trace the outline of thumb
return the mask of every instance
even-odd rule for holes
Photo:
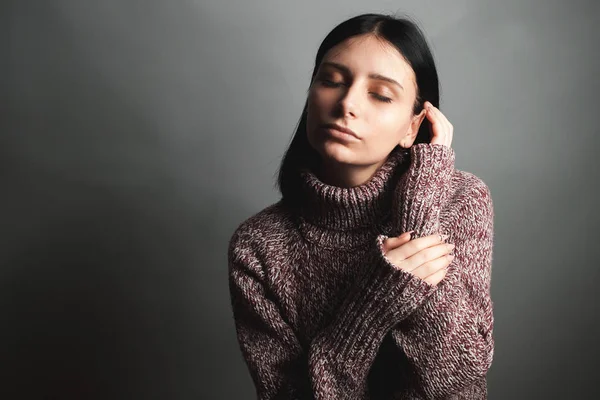
[[[384,249],[386,252],[389,250],[393,249],[402,245],[410,241],[411,239],[411,233],[415,231],[410,231],[402,234],[398,236],[392,237],[387,238],[384,242]]]

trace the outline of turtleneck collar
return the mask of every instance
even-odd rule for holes
[[[337,248],[352,248],[362,245],[376,233],[387,233],[390,229],[390,219],[393,201],[394,187],[404,170],[403,166],[408,166],[409,152],[401,148],[395,148],[390,154],[384,163],[369,180],[358,186],[347,188],[330,185],[320,180],[312,170],[303,170],[300,174],[303,197],[299,211],[300,227],[307,240],[315,242],[324,247]]]

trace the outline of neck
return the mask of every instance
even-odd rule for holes
[[[357,184],[359,179],[350,183],[347,187],[331,184],[331,179],[326,182],[309,169],[303,170],[300,174],[302,189],[297,199],[298,213],[301,222],[300,226],[307,239],[313,241],[322,246],[341,248],[351,248],[362,245],[367,240],[377,231],[387,231],[392,209],[394,189],[400,177],[406,169],[410,160],[406,152],[394,150],[386,160],[369,177],[364,178],[368,173],[364,174],[362,182]]]
[[[345,188],[351,188],[366,184],[386,161],[386,159],[376,164],[366,166],[360,165],[353,165],[336,163],[329,160],[323,160],[321,167],[317,174],[320,180],[327,185]]]

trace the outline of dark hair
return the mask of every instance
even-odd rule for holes
[[[437,71],[434,60],[424,35],[415,22],[408,18],[401,18],[388,15],[368,13],[356,16],[339,24],[325,37],[317,52],[314,69],[311,78],[311,85],[323,58],[330,49],[349,38],[364,34],[372,34],[386,41],[395,46],[412,68],[416,76],[417,96],[412,110],[415,114],[421,111],[426,100],[432,103],[435,107],[439,107],[439,85]],[[300,196],[299,175],[300,170],[306,168],[311,169],[317,167],[320,159],[318,153],[309,145],[306,129],[308,97],[294,135],[280,165],[277,182],[284,203],[290,205]],[[422,122],[414,143],[428,143],[430,138],[430,123],[426,117]]]

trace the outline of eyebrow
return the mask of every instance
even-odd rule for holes
[[[372,79],[385,81],[394,84],[398,86],[403,90],[405,89],[400,83],[393,79],[382,75],[377,73],[371,73],[367,76]],[[344,65],[334,62],[326,61],[321,63],[324,66],[330,66],[341,70],[345,72],[346,74],[351,75],[350,69]]]

